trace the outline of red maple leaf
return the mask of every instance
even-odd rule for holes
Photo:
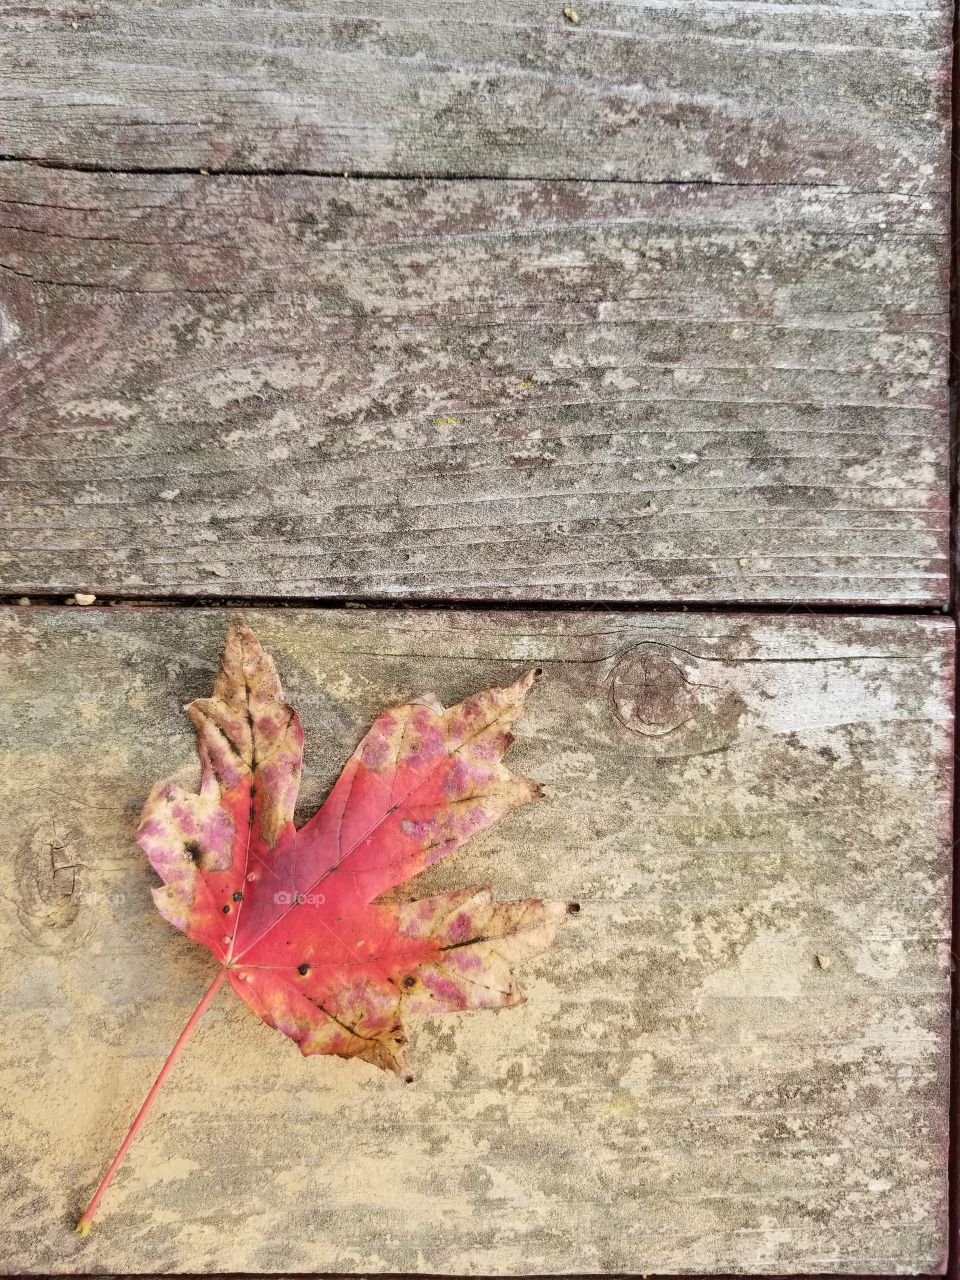
[[[319,811],[298,831],[292,823],[301,770],[303,731],[295,711],[284,702],[276,666],[248,627],[234,626],[228,635],[212,695],[185,708],[196,728],[202,775],[199,794],[165,781],[153,789],[137,837],[163,884],[152,892],[163,917],[212,953],[219,963],[217,975],[178,1039],[115,1159],[77,1226],[86,1235],[101,1197],[186,1040],[224,979],[259,1017],[297,1042],[302,1053],[357,1057],[398,1074],[403,1072],[404,1015],[514,1006],[525,1001],[512,966],[549,947],[568,904],[535,899],[495,903],[488,887],[465,889],[410,902],[378,903],[378,896],[411,878],[510,810],[539,796],[537,784],[513,774],[501,763],[535,674],[531,672],[507,688],[486,690],[445,711],[427,700],[390,708],[377,717]]]

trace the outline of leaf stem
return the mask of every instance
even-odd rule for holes
[[[77,1232],[84,1237],[88,1235],[100,1201],[118,1169],[184,1046],[226,977],[226,970],[221,968],[189,1018],[171,1050],[135,1118],[114,1159],[76,1225]]]

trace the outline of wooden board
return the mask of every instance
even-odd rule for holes
[[[563,0],[367,0],[359,12],[273,0],[256,3],[78,1],[52,7],[7,3],[0,8],[6,36],[0,150],[9,155],[108,168],[280,170],[447,176],[561,177],[830,184],[863,190],[947,192],[950,0],[855,0],[851,3],[691,3],[687,0],[590,0],[573,6],[580,23],[565,19]]]
[[[378,181],[65,173],[12,163],[0,167],[5,477],[0,585],[14,594],[94,590],[97,594],[527,600],[944,602],[948,594],[947,259],[946,217],[937,196],[803,186]]]
[[[197,774],[182,703],[207,690],[229,618],[227,610],[7,610],[0,616],[4,817],[0,878],[0,1090],[4,1111],[2,1267],[36,1272],[305,1271],[469,1273],[604,1272],[934,1272],[943,1266],[946,1204],[952,624],[945,620],[604,614],[269,611],[244,613],[274,652],[308,732],[303,814],[315,806],[380,706],[431,689],[446,703],[538,664],[546,670],[511,758],[546,786],[545,801],[517,813],[428,874],[435,887],[491,882],[503,896],[537,893],[580,901],[554,953],[527,968],[525,1008],[418,1023],[411,1051],[417,1080],[408,1087],[359,1063],[305,1059],[226,994],[218,999],[178,1067],[84,1245],[69,1230],[211,970],[209,958],[158,918],[133,833],[147,789],[165,774],[191,784]]]

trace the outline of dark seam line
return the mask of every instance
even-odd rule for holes
[[[960,1080],[960,911],[960,790],[957,783],[957,763],[960,758],[960,723],[956,714],[960,672],[960,654],[955,654],[953,678],[954,745],[950,784],[952,791],[951,871],[952,875],[951,913],[950,1016],[948,1031],[949,1070],[947,1185],[946,1225],[947,1229],[946,1268],[947,1280],[960,1280]],[[960,314],[957,303],[960,286],[960,249],[956,240],[960,231],[960,192],[957,185],[960,180],[960,124],[960,0],[954,0],[951,19],[951,128],[949,225],[950,229],[949,290],[950,314],[948,370],[949,413],[950,501],[949,543],[950,589],[948,612],[956,620],[958,597],[957,565],[960,486],[957,469],[960,458],[960,423],[958,419],[960,384]]]
[[[393,172],[375,169],[277,168],[262,166],[217,166],[110,165],[91,162],[54,160],[25,154],[0,153],[0,164],[23,164],[54,171],[116,175],[136,175],[270,178],[314,178],[356,181],[423,182],[485,182],[541,184],[549,183],[697,188],[758,189],[818,189],[854,196],[911,195],[898,188],[872,188],[842,183],[792,180],[778,181],[741,181],[704,178],[642,178],[612,175],[599,176],[571,176],[567,174],[543,174],[445,171]]]
[[[244,595],[232,594],[221,597],[128,594],[104,591],[91,606],[66,605],[71,593],[32,593],[24,590],[0,593],[0,608],[46,607],[78,609],[185,608],[218,610],[241,609],[282,609],[396,612],[400,611],[590,613],[660,614],[665,613],[779,615],[805,614],[814,616],[943,618],[951,615],[948,603],[910,604],[859,602],[812,602],[792,600],[751,601],[707,601],[619,599],[478,598],[428,597],[403,598],[356,595],[346,596]],[[97,590],[78,584],[76,591]]]

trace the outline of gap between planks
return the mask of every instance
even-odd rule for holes
[[[63,594],[0,593],[0,608],[68,608],[72,609],[179,608],[219,610],[242,609],[298,609],[399,612],[445,611],[450,612],[481,612],[620,613],[634,615],[672,613],[773,616],[791,616],[799,613],[817,616],[860,617],[954,617],[951,604],[935,605],[777,601],[667,601],[586,600],[439,598],[398,599],[394,597],[359,596],[353,597],[236,595],[227,597],[192,595],[143,596],[114,593],[98,595],[92,605],[77,605]]]
[[[957,466],[960,461],[960,242],[960,74],[960,0],[952,5],[950,84],[950,118],[949,297],[948,410],[950,498],[948,550],[950,566],[947,613],[956,620],[958,599],[958,550],[960,546],[960,477]],[[960,758],[960,724],[957,717],[957,691],[960,687],[960,656],[954,668],[954,766],[950,780],[952,787],[953,851],[951,909],[951,1005],[947,1185],[947,1237],[946,1280],[960,1280],[960,971],[960,808],[960,788],[957,777],[957,763]]]

